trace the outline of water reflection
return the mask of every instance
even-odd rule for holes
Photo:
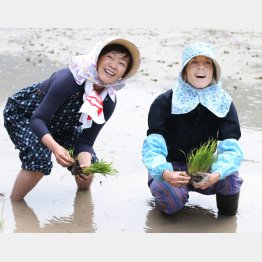
[[[43,225],[40,225],[40,222],[37,216],[34,212],[33,209],[29,207],[25,201],[11,201],[15,221],[15,225],[16,229],[13,231],[16,233],[66,233],[91,233],[96,231],[96,227],[93,223],[94,207],[92,203],[91,191],[77,192],[74,201],[74,209],[73,214],[66,217],[55,217],[55,216]]]
[[[148,233],[235,233],[237,224],[237,217],[235,216],[230,217],[220,216],[214,210],[206,209],[196,205],[189,205],[184,207],[181,211],[174,215],[167,215],[161,212],[156,208],[152,202],[149,204],[152,208],[149,211],[147,215],[145,232]]]

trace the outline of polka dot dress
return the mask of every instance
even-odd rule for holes
[[[37,88],[38,83],[19,91],[12,96],[8,98],[6,106],[4,110],[4,125],[6,128],[11,139],[15,146],[15,148],[19,150],[19,156],[22,163],[22,168],[31,171],[40,171],[46,175],[50,175],[53,164],[51,160],[51,152],[38,138],[32,131],[29,126],[30,118],[35,110],[39,105],[44,97],[45,94]],[[81,132],[81,123],[79,123],[79,114],[78,112],[83,102],[82,98],[83,90],[70,97],[50,119],[47,125],[50,133],[56,141],[66,149],[72,148]]]

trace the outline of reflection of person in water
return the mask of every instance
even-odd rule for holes
[[[39,232],[40,230],[40,224],[38,219],[32,208],[28,207],[27,203],[23,200],[21,201],[11,201],[15,222],[16,229],[15,229],[14,233],[32,233]]]
[[[189,205],[191,206],[185,206],[184,209],[178,212],[176,216],[171,216],[159,211],[157,208],[153,207],[149,211],[146,218],[145,232],[148,233],[235,233],[237,225],[236,220],[236,216],[227,217],[223,216],[216,216],[213,210],[208,210],[198,206]]]
[[[95,232],[95,228],[93,222],[93,207],[91,193],[90,191],[77,191],[74,202],[74,210],[73,214],[67,217],[54,217],[44,224],[44,226],[40,226],[40,222],[32,208],[30,208],[24,200],[20,201],[11,201],[13,210],[16,227],[15,233],[33,233],[37,232],[42,233],[57,233],[61,232],[66,233],[66,232],[77,233],[90,233]]]

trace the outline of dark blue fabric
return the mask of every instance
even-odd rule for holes
[[[207,142],[210,138],[221,140],[232,138],[238,140],[241,135],[238,117],[234,104],[232,103],[228,114],[223,118],[219,118],[202,105],[200,104],[193,110],[189,113],[177,115],[171,114],[172,89],[157,97],[151,106],[148,116],[148,126],[147,135],[154,134],[159,134],[163,136],[166,142],[168,151],[167,162],[185,162],[185,155],[192,151],[193,149],[198,148],[202,143]]]

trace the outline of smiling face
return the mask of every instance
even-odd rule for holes
[[[126,71],[130,62],[130,57],[128,56],[124,53],[120,53],[116,51],[110,51],[99,57],[97,64],[97,70],[99,78],[105,83],[107,84],[111,84],[122,78]]]
[[[208,86],[212,83],[214,72],[214,68],[213,63],[211,59],[205,56],[196,56],[189,61],[186,66],[183,74],[183,78],[186,79],[186,83],[187,82],[194,87],[199,89],[204,88]]]

